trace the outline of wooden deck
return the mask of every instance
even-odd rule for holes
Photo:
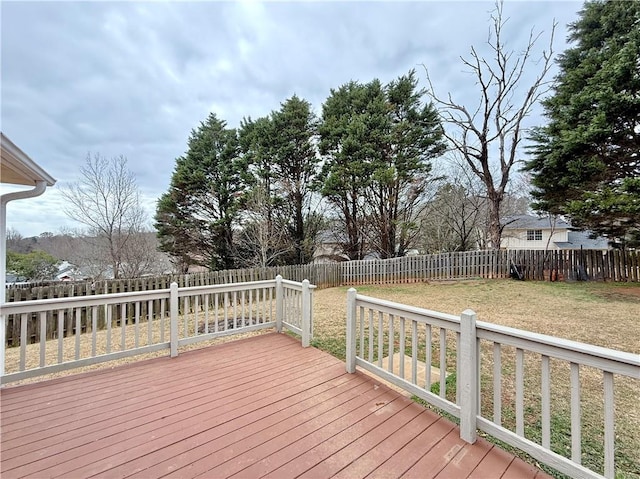
[[[23,477],[135,477],[139,478],[244,477],[389,478],[394,477],[515,478],[547,477],[544,473],[481,439],[472,446],[460,440],[458,427],[362,373],[346,374],[344,363],[314,348],[303,349],[294,338],[274,333],[184,353],[173,359],[164,357],[120,367],[23,386],[7,387],[1,391],[1,474],[4,479]]]

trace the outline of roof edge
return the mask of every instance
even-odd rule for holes
[[[4,133],[0,132],[0,146],[2,150],[2,156],[7,155],[21,164],[33,178],[34,182],[41,181],[45,181],[48,186],[53,186],[56,182],[56,180],[10,140]]]

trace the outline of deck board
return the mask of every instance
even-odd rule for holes
[[[482,440],[471,446],[460,440],[458,427],[363,373],[346,374],[343,362],[313,348],[304,348],[292,337],[273,333],[183,353],[176,358],[159,358],[27,385],[1,388],[1,414],[0,473],[3,478],[38,477],[96,477],[113,478],[198,477],[277,478],[300,477],[316,478],[399,477],[548,477],[537,469]]]

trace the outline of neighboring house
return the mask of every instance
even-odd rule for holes
[[[56,280],[61,281],[72,281],[88,279],[88,277],[81,272],[77,267],[77,266],[67,261],[63,261],[58,267],[58,272],[55,277]]]
[[[559,218],[539,217],[528,215],[508,216],[502,220],[504,224],[501,245],[501,249],[544,250],[588,249],[593,250],[608,250],[609,246],[606,238],[601,237],[591,238],[589,231],[578,231],[572,228],[571,224]]]
[[[346,240],[343,234],[337,233],[331,230],[321,230],[316,237],[317,244],[314,252],[313,263],[330,263],[348,261],[349,257],[343,252],[343,244]]]

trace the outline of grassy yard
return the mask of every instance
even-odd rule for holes
[[[601,283],[564,283],[520,282],[508,280],[469,281],[378,286],[361,286],[356,288],[361,294],[457,315],[469,307],[477,312],[479,320],[640,354],[640,285]],[[640,386],[637,381],[616,378],[616,470],[621,477],[640,477]],[[314,299],[314,345],[344,359],[345,352],[346,287],[316,291]],[[602,376],[595,371],[582,367],[580,378],[582,390],[583,464],[597,470],[602,467]],[[570,453],[569,365],[552,359],[552,449],[563,454]],[[525,408],[525,436],[539,442],[540,378],[538,356],[528,353],[525,358],[526,401]],[[515,351],[503,348],[503,425],[512,429],[515,422],[513,394]],[[492,362],[490,344],[482,345],[482,407],[485,417],[492,418]],[[447,362],[447,368],[455,370],[455,355],[447,351],[454,363]],[[447,386],[447,396],[454,400],[456,391]],[[437,351],[433,359],[437,365]]]

